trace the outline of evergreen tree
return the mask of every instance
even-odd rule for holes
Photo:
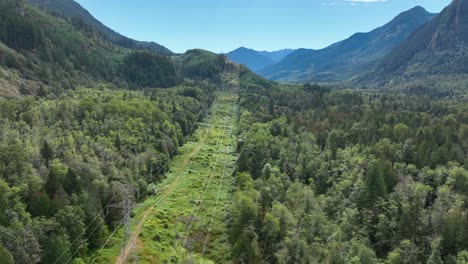
[[[258,237],[253,226],[250,225],[243,228],[236,243],[234,245],[232,251],[232,255],[238,262],[243,263],[254,264],[259,262],[260,255],[260,251],[258,243]]]
[[[442,233],[442,239],[440,243],[441,251],[444,256],[451,255],[455,257],[461,247],[463,236],[461,229],[463,223],[461,211],[457,208],[454,208],[449,211],[447,215],[447,222],[444,229]]]
[[[81,188],[80,187],[80,182],[79,182],[77,173],[73,170],[73,169],[69,168],[68,169],[66,176],[65,175],[63,186],[65,191],[69,194],[79,193]]]
[[[54,157],[53,151],[49,144],[46,140],[44,140],[40,151],[43,159],[45,160],[45,163],[47,167],[49,166],[49,162],[53,159],[53,155]]]
[[[366,189],[368,196],[368,200],[371,204],[372,203],[376,202],[379,198],[383,197],[386,193],[386,189],[384,176],[382,170],[382,169],[377,162],[372,162],[369,167],[367,173],[365,180],[366,184]]]
[[[44,187],[50,199],[54,199],[58,191],[61,186],[60,177],[55,170],[50,170],[46,183]]]

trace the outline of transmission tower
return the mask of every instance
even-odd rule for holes
[[[133,189],[130,185],[126,185],[122,193],[123,195],[123,201],[117,204],[109,205],[109,207],[118,208],[122,209],[123,217],[123,231],[122,244],[120,254],[117,263],[120,264],[127,263],[128,256],[131,256],[132,263],[138,263],[138,258],[136,252],[135,253],[134,240],[132,237],[131,218],[134,205],[133,194]]]

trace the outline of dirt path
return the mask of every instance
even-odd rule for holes
[[[186,168],[189,163],[194,156],[198,154],[206,138],[207,133],[209,133],[209,128],[207,132],[207,130],[205,129],[197,147],[195,148],[185,157],[177,168],[176,171],[178,175],[176,178],[161,195],[159,200],[144,211],[143,215],[141,219],[135,229],[133,230],[132,235],[126,246],[125,250],[123,254],[119,256],[115,262],[117,264],[121,264],[125,262],[129,256],[132,250],[132,245],[135,245],[137,243],[137,239],[141,231],[143,225],[148,217],[152,212],[157,204],[163,199],[170,195],[180,181],[182,177],[182,173]]]

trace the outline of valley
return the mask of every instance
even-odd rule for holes
[[[257,1],[124,1],[112,6],[109,1],[61,0],[0,0],[0,264],[123,264],[130,263],[217,264],[468,264],[468,0],[437,1],[421,0],[429,9],[404,1],[298,1],[268,1],[268,5]],[[306,39],[301,45],[310,45],[344,27],[354,33],[361,19],[375,28],[319,49],[280,49],[272,52],[249,49],[243,46],[273,48]],[[200,45],[207,49],[240,47],[226,54],[193,47]],[[95,17],[112,22],[112,29]],[[126,29],[133,37],[117,32]],[[172,43],[171,50],[159,43]]]

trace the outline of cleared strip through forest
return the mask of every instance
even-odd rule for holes
[[[209,116],[200,126],[189,141],[180,149],[180,153],[169,165],[170,170],[166,178],[158,187],[158,194],[146,200],[135,209],[134,225],[131,238],[135,246],[136,252],[124,252],[126,258],[133,254],[137,254],[140,263],[160,263],[192,261],[199,263],[222,263],[227,261],[229,249],[227,238],[226,221],[225,209],[230,203],[232,183],[231,175],[234,169],[237,157],[235,153],[236,140],[235,136],[237,117],[237,94],[230,92],[218,93]],[[122,231],[118,231],[115,237],[111,239],[108,247],[104,249],[95,263],[113,263],[122,262],[118,258],[121,243]],[[199,198],[203,193],[203,199]]]

